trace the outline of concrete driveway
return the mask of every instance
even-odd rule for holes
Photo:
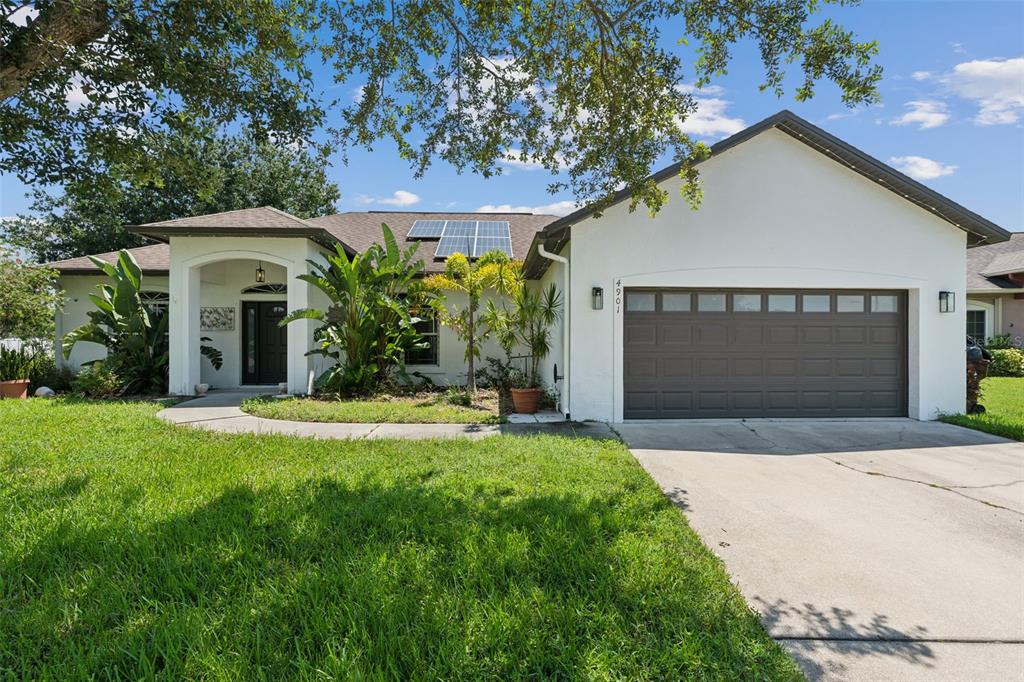
[[[759,612],[768,631],[792,653],[811,680],[1024,680],[1024,444],[940,423],[903,420],[818,421],[629,422],[616,427],[639,461],[687,516],[691,525],[721,558],[751,606]]]

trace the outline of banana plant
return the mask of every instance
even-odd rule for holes
[[[292,311],[279,323],[283,326],[300,319],[316,320],[321,323],[314,331],[314,341],[317,345],[307,353],[325,356],[332,364],[318,381],[322,389],[333,393],[356,394],[369,393],[390,381],[395,373],[404,374],[404,357],[406,352],[426,345],[414,326],[420,320],[413,312],[428,306],[430,295],[424,288],[419,276],[424,267],[423,262],[414,258],[417,246],[402,250],[389,227],[382,223],[383,245],[374,244],[361,253],[350,257],[341,245],[323,261],[307,260],[311,272],[298,277],[323,292],[331,303],[327,309],[307,308]]]
[[[97,308],[88,312],[89,322],[67,333],[63,338],[63,352],[65,360],[69,357],[75,345],[81,341],[102,344],[107,350],[107,357],[102,362],[123,379],[121,394],[148,393],[161,394],[166,392],[168,383],[168,315],[166,311],[150,311],[139,297],[142,289],[142,272],[132,255],[127,250],[121,250],[114,265],[90,256],[91,261],[110,278],[112,283],[98,285],[98,294],[90,294],[89,298]],[[222,353],[212,346],[201,345],[200,350],[218,371],[222,365]],[[211,341],[206,336],[200,341]]]

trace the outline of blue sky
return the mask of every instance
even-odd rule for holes
[[[730,72],[701,95],[701,110],[687,122],[691,133],[711,143],[786,107],[881,160],[896,166],[930,187],[1008,229],[1024,232],[1024,1],[989,2],[869,1],[856,8],[829,8],[826,13],[863,38],[880,42],[879,63],[885,68],[880,105],[855,111],[844,109],[836,88],[824,83],[810,102],[797,103],[791,90],[781,99],[758,90],[762,72],[754,45],[739,45]],[[545,191],[551,178],[544,170],[509,165],[501,177],[487,179],[467,173],[460,175],[440,161],[418,180],[389,144],[381,143],[373,151],[351,150],[347,167],[335,162],[331,174],[343,193],[337,210],[516,210],[565,213],[572,209],[574,197],[565,193],[553,196]],[[0,177],[0,216],[26,211],[25,186],[8,175]],[[677,35],[666,26],[664,40],[673,45]],[[354,96],[359,83],[337,85]],[[329,72],[320,74],[329,86]]]

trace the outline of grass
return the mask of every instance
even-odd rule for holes
[[[152,418],[159,404],[35,400],[0,403],[0,679],[112,678],[393,679],[800,679],[795,663],[765,633],[715,558],[620,443],[544,436],[425,441],[328,441],[261,435],[223,435],[173,426]]]
[[[444,394],[430,393],[411,396],[386,396],[361,399],[335,400],[308,398],[285,398],[259,397],[248,399],[242,403],[241,410],[256,416],[273,419],[316,422],[371,423],[425,423],[492,424],[501,423],[505,420],[497,412],[496,405],[483,405],[463,406],[447,403]]]
[[[986,412],[980,414],[962,415],[964,414],[942,416],[941,421],[986,432],[1007,438],[1024,441],[1024,378],[1010,377],[990,377],[982,380],[982,397],[980,402],[985,406]]]

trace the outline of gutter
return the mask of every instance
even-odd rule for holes
[[[546,259],[563,264],[563,293],[565,304],[565,319],[562,336],[563,346],[563,398],[562,405],[566,420],[570,420],[570,341],[571,319],[570,266],[568,258],[547,251],[542,242],[539,242],[537,254]]]

